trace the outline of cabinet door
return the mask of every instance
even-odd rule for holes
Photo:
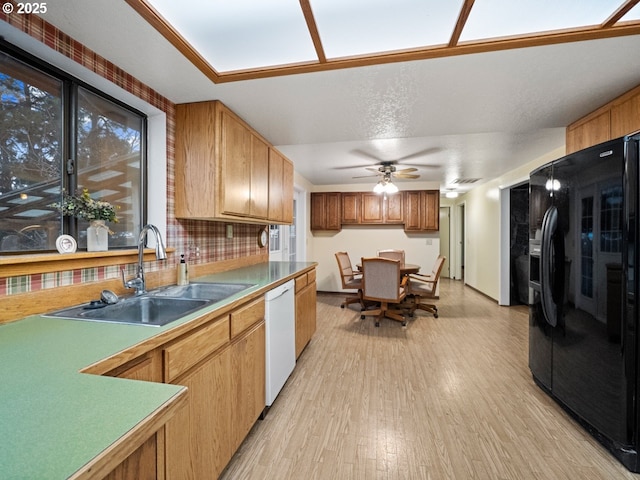
[[[157,434],[153,434],[149,439],[138,448],[109,474],[104,480],[154,480],[158,478],[157,471],[157,453],[158,449]],[[126,363],[105,374],[105,375],[136,380],[162,382],[162,370],[159,352],[151,352]]]
[[[244,125],[223,109],[221,113],[221,173],[218,191],[221,196],[221,209],[223,213],[232,215],[249,216],[250,212],[251,146],[251,134]],[[202,190],[198,195],[214,194],[211,190]],[[215,188],[212,184],[209,189]]]
[[[231,431],[230,370],[231,358],[230,347],[226,347],[223,351],[212,355],[205,360],[171,383],[187,386],[188,390],[188,404],[177,413],[165,426],[166,442],[166,451],[165,455],[167,479],[194,479],[217,478],[232,457],[231,442]]]
[[[269,146],[259,138],[252,134],[251,137],[251,154],[250,215],[255,218],[267,218],[269,211]]]
[[[282,196],[283,206],[283,211],[282,222],[288,224],[293,224],[293,215],[294,179],[294,170],[293,163],[287,159],[284,159],[283,168],[283,192]]]
[[[288,224],[293,223],[293,177],[294,175],[293,164],[274,149],[269,149],[269,219],[275,223]]]
[[[296,330],[295,334],[296,352],[296,358],[298,358],[312,337],[316,330],[316,320],[317,316],[316,307],[316,302],[317,296],[315,279],[296,294],[295,302],[296,312]]]
[[[439,205],[440,195],[438,190],[421,191],[423,201],[422,202],[423,221],[422,228],[429,231],[439,231]]]
[[[640,130],[640,93],[632,96],[623,102],[618,104],[614,104],[611,109],[611,138],[617,138],[634,132]]]
[[[341,226],[341,209],[340,198],[341,194],[336,192],[330,192],[326,193],[311,193],[311,230],[340,230]]]
[[[362,204],[361,217],[362,223],[371,223],[378,224],[383,223],[384,218],[383,207],[383,202],[384,198],[383,195],[371,192],[362,192]]]
[[[404,211],[405,215],[405,231],[417,231],[421,230],[421,191],[405,191],[403,194],[405,201],[405,207]]]
[[[384,195],[384,222],[387,224],[400,224],[404,222],[403,207],[403,199],[402,194],[398,192],[398,193],[388,195]]]
[[[600,143],[611,139],[611,112],[608,108],[607,110],[586,121],[574,126],[572,125],[567,128],[566,137],[566,153],[568,154]]]
[[[215,216],[218,198],[213,189],[217,188],[218,174],[215,143],[216,135],[216,119],[214,103],[201,102],[192,104],[182,104],[176,106],[175,187],[175,213],[177,218],[211,218]],[[208,188],[208,194],[202,194]]]
[[[361,194],[357,192],[343,192],[341,195],[341,202],[342,206],[341,211],[341,224],[356,224],[360,223],[360,200]]]
[[[265,407],[265,327],[264,321],[251,329],[231,345],[231,402],[232,406],[231,425],[232,432],[231,445],[231,452],[235,452],[247,435]]]
[[[162,477],[157,472],[156,458],[157,444],[157,435],[154,434],[102,480],[155,480]]]

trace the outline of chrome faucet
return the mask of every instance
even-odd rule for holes
[[[156,252],[155,250],[156,259],[160,260],[164,260],[167,258],[166,249],[161,236],[160,232],[157,227],[151,224],[146,224],[141,231],[138,240],[138,262],[136,271],[136,275],[133,279],[125,280],[125,272],[122,268],[122,278],[125,288],[135,288],[135,295],[141,295],[146,293],[146,287],[143,264],[144,258],[144,246],[148,231],[150,231],[154,234],[156,242]]]

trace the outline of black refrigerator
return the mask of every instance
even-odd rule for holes
[[[638,361],[637,271],[636,267],[638,230],[638,150],[640,135],[636,134],[609,141],[566,156],[541,167],[530,174],[529,283],[529,365],[535,382],[561,405],[631,471],[639,471]]]

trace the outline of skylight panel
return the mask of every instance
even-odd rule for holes
[[[317,56],[299,2],[288,0],[184,0],[179,2],[174,0],[148,0],[150,4],[219,72],[224,72],[303,62],[317,61]]]
[[[629,21],[636,21],[640,20],[640,4],[638,4],[634,7],[622,17],[620,21],[622,22]]]
[[[622,0],[476,0],[467,21],[460,38],[461,42],[483,39],[527,34],[601,24],[621,5]]]
[[[437,45],[448,44],[462,6],[463,0],[397,0],[393,1],[383,0],[310,0],[311,5],[325,53],[328,58],[344,57]]]

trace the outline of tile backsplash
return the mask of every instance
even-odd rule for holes
[[[262,225],[234,224],[234,235],[232,239],[226,239],[226,223],[184,220],[175,219],[174,211],[175,175],[175,107],[173,103],[134,77],[35,15],[7,15],[0,12],[0,19],[108,80],[166,113],[167,163],[167,246],[175,248],[175,255],[165,262],[149,262],[145,264],[146,271],[150,271],[173,268],[181,253],[185,253],[191,264],[201,264],[257,255],[261,253],[256,240],[257,234]],[[119,277],[122,267],[130,277],[135,273],[135,264],[98,267],[24,276],[0,277],[0,297],[14,294]]]

